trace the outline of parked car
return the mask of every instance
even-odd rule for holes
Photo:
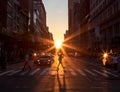
[[[33,60],[35,60],[41,55],[37,52],[33,52],[32,55]]]
[[[39,56],[34,62],[35,64],[40,65],[51,65],[54,61],[54,57],[47,55],[41,55],[43,56]]]

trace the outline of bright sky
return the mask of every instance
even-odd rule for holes
[[[68,8],[67,10],[68,6],[68,2],[67,4],[68,0],[43,0],[44,5],[46,10],[47,16],[46,14],[47,20],[47,26],[49,27],[49,31],[53,34],[54,40],[62,40],[63,42],[64,38],[64,34],[65,32],[68,28]]]

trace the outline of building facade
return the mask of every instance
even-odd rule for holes
[[[75,11],[77,11],[77,6],[79,9],[79,6],[80,0],[68,0],[68,28],[70,33],[73,33],[74,31],[74,20],[75,22],[74,17]],[[74,6],[77,5],[76,7]]]
[[[34,35],[34,39],[38,42],[36,43],[39,44],[39,47],[46,47],[46,49],[49,45],[47,41],[46,43],[46,38],[47,40],[52,40],[53,42],[53,38],[51,39],[51,33],[49,32],[49,28],[47,27],[46,20],[46,12],[45,7],[42,1],[43,0],[33,0],[33,13],[32,14],[33,18],[31,19],[33,19],[31,23],[32,28],[31,31]]]
[[[23,7],[22,6],[20,2],[18,1],[20,0],[5,0],[3,1],[1,0],[0,5],[1,3],[0,7],[1,5],[0,9],[1,9],[0,13],[1,17],[0,16],[1,20],[0,18],[1,22],[1,26],[0,30],[1,28],[0,32],[9,36],[14,37],[15,37],[15,34],[17,38],[18,36],[18,35],[23,34],[23,33],[28,31],[28,20],[29,18],[27,13]],[[20,38],[20,37],[18,38],[19,40]],[[22,3],[22,0],[21,1]]]
[[[119,49],[120,33],[120,0],[79,0],[77,3],[73,0],[69,0],[68,5],[68,15],[69,17],[68,30],[65,35],[65,39],[68,37],[72,35],[74,35],[73,40],[75,37],[78,42],[79,44],[80,42],[79,49],[77,50],[84,49],[84,51],[88,53],[88,52],[93,54],[95,55],[102,50]],[[72,41],[71,39],[69,42]],[[66,36],[67,34],[67,37]]]
[[[87,52],[84,50],[87,50],[89,45],[88,46],[89,42],[88,44],[89,41],[88,36],[88,23],[90,11],[90,0],[80,0],[80,4],[79,9],[80,7],[79,12],[79,18],[78,16],[79,24],[80,26],[78,30],[79,30],[79,38],[80,36],[79,40],[80,39],[79,43],[81,48],[82,48],[82,52]]]
[[[118,0],[90,0],[90,19],[89,24],[90,24],[89,26],[90,36],[89,36],[91,40],[90,40],[91,45],[89,45],[93,48],[98,49],[105,49],[103,50],[110,49],[108,50],[112,49],[116,49],[114,48],[118,49],[119,48],[120,34],[120,16],[119,18],[120,14],[120,1]]]
[[[77,47],[78,44],[77,43],[78,39],[79,41],[77,31],[79,27],[79,22],[78,24],[79,20],[77,19],[78,17],[80,0],[68,0],[68,29],[65,35],[65,42],[64,43],[68,45],[72,45],[70,46],[78,48]],[[68,50],[70,51],[69,47]]]
[[[67,41],[71,44],[75,44],[74,45],[73,47],[76,48],[76,49],[78,52],[82,50],[80,48],[86,47],[85,46],[89,43],[85,43],[88,42],[87,36],[89,35],[86,33],[88,24],[87,25],[88,21],[90,8],[89,6],[90,6],[89,2],[91,1],[89,0],[69,0],[68,3],[68,19],[69,17],[68,22],[68,32],[66,32],[68,37],[69,39],[69,37],[71,38],[70,41]]]
[[[44,5],[42,2],[42,0],[4,0],[0,0],[0,44],[4,44],[4,48],[6,53],[7,53],[8,57],[7,56],[8,61],[16,62],[20,61],[17,59],[22,59],[20,58],[25,56],[23,55],[28,51],[30,52],[35,50],[42,49],[43,49],[44,45],[43,46],[44,39],[52,40],[53,41],[52,35],[49,31],[48,27],[46,25],[46,13]],[[45,42],[46,47],[47,47],[52,44],[48,44],[47,42]],[[47,43],[47,46],[46,44]]]
[[[7,56],[8,61],[12,61],[15,62],[20,60],[15,60],[14,56],[15,57],[18,59],[17,57],[19,57],[21,52],[21,50],[18,44],[22,39],[21,35],[28,31],[28,20],[29,18],[27,14],[19,1],[20,0],[3,0],[5,1],[0,0],[0,23],[1,21],[0,26],[1,24],[0,29],[0,40],[3,45],[4,43],[4,49],[8,56],[8,58]],[[22,0],[21,1],[22,3]]]

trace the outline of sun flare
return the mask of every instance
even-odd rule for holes
[[[62,41],[60,40],[56,40],[55,42],[55,46],[58,50],[59,49],[62,47]]]

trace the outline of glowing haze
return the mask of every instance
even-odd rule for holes
[[[55,41],[58,40],[62,40],[63,42],[64,38],[64,34],[65,32],[68,28],[68,8],[67,10],[68,6],[68,0],[43,0],[44,5],[46,10],[47,24],[49,28],[49,30],[53,35]]]

